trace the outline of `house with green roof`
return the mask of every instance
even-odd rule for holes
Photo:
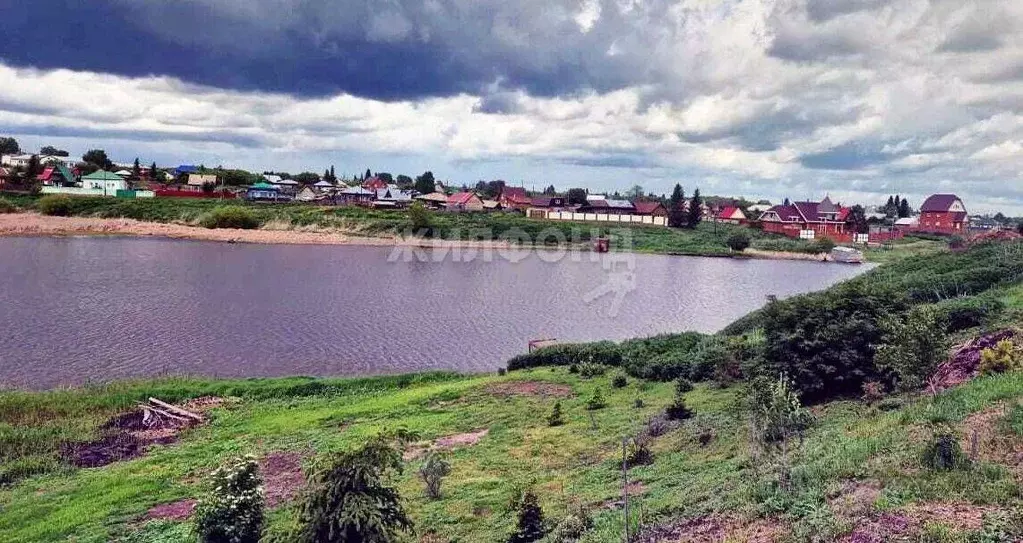
[[[116,196],[118,190],[127,190],[128,188],[126,180],[114,173],[102,170],[99,170],[91,174],[81,177],[82,188],[89,189],[103,190],[105,195],[112,196]]]

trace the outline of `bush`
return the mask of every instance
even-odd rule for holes
[[[536,496],[533,492],[528,490],[524,492],[518,505],[518,515],[517,530],[508,538],[508,543],[531,543],[540,540],[545,536],[546,530],[544,523],[543,513]]]
[[[51,216],[59,216],[66,217],[72,215],[72,203],[71,198],[65,195],[47,195],[40,198],[36,204],[36,208],[41,214]]]
[[[560,401],[556,401],[553,407],[551,412],[547,418],[548,426],[553,427],[559,426],[564,424],[562,409]]]
[[[434,451],[429,453],[419,471],[420,478],[423,480],[425,487],[425,493],[428,498],[434,500],[440,499],[441,495],[441,485],[443,478],[450,473],[450,465],[438,452]]]
[[[578,366],[578,372],[580,376],[587,379],[604,375],[607,371],[608,367],[602,364],[588,363],[583,363]]]
[[[818,253],[830,253],[834,249],[836,245],[834,241],[829,238],[825,237],[815,241],[811,244],[813,252]]]
[[[608,406],[605,398],[600,388],[597,388],[593,394],[587,402],[587,409],[592,411],[597,410],[603,409]]]
[[[634,401],[634,408],[639,409],[643,408],[645,405],[644,400],[641,398],[636,398]]]
[[[1001,340],[992,348],[988,348],[981,351],[981,358],[979,370],[982,375],[987,375],[997,373],[1002,373],[1019,369],[1023,363],[1023,359],[1017,351],[1014,344],[1011,340]]]
[[[403,508],[398,490],[384,484],[390,473],[402,471],[402,453],[389,442],[385,436],[379,436],[356,450],[335,455],[321,468],[316,470],[310,481],[310,489],[300,511],[301,528],[297,540],[308,543],[347,543],[355,541],[382,543],[396,543],[403,540],[401,534],[413,532],[413,523]]]
[[[260,539],[264,522],[264,501],[260,487],[262,483],[257,462],[253,456],[235,459],[211,474],[207,494],[196,506],[196,527],[201,543],[256,543]]]
[[[648,420],[645,431],[650,437],[659,437],[669,432],[672,428],[672,424],[666,416],[659,415],[653,417]]]
[[[4,198],[0,198],[0,214],[11,213],[15,213],[19,210],[14,204]]]
[[[214,209],[200,219],[200,225],[206,228],[213,229],[221,228],[240,229],[257,229],[260,225],[260,221],[251,210],[238,206],[222,206]]]
[[[692,383],[684,379],[678,379],[675,384],[675,393],[673,403],[666,408],[665,414],[669,420],[684,420],[693,417],[693,412],[685,405],[684,395],[693,389]]]
[[[614,375],[611,381],[611,386],[614,388],[622,388],[626,387],[628,383],[627,379],[625,375],[619,373],[619,374]]]
[[[951,333],[985,325],[991,322],[1003,312],[1006,306],[1001,300],[993,296],[982,295],[954,299],[938,303],[936,306],[946,326],[946,332]]]
[[[741,252],[750,246],[751,241],[749,235],[743,231],[737,231],[729,235],[726,240],[726,244],[732,251]]]
[[[410,207],[408,212],[410,225],[415,234],[428,237],[432,234],[433,226],[433,220],[432,213],[426,208],[422,202],[417,201]]]
[[[948,343],[944,333],[945,325],[940,321],[938,309],[927,305],[914,308],[905,315],[888,317],[882,321],[883,335],[882,343],[877,349],[876,362],[879,367],[895,372],[898,386],[904,390],[911,390],[923,386],[934,373],[938,365],[947,358]]]
[[[508,370],[518,370],[544,366],[563,366],[580,365],[584,363],[600,364],[607,366],[621,366],[621,354],[619,346],[613,342],[606,341],[586,344],[561,344],[541,348],[529,353],[513,357],[508,363]]]
[[[550,543],[574,543],[583,537],[585,533],[592,529],[593,525],[592,519],[583,509],[576,513],[570,513],[563,518],[554,529],[549,536]]]
[[[652,437],[645,433],[640,433],[629,440],[626,449],[626,465],[630,467],[649,464],[653,462],[653,454],[650,448]]]
[[[921,464],[926,468],[939,471],[947,471],[963,469],[969,466],[969,461],[955,437],[947,433],[943,433],[936,436],[934,440],[926,446],[921,456]]]

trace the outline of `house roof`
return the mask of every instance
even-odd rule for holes
[[[279,179],[275,181],[270,182],[275,185],[292,186],[296,186],[300,184],[300,182],[289,179]]]
[[[127,176],[131,176],[132,172],[123,169],[116,172],[115,173],[120,176],[126,177]]]
[[[103,170],[99,170],[83,177],[83,180],[98,181],[123,181],[123,178],[114,173]]]
[[[54,167],[46,167],[41,173],[36,176],[36,180],[42,181],[46,181],[50,180],[55,169]]]
[[[327,181],[323,180],[322,180],[312,185],[316,187],[326,188],[330,188],[334,187],[334,185]]]
[[[961,201],[956,194],[935,194],[928,197],[923,203],[920,208],[921,212],[948,212],[949,210],[956,201]]]
[[[646,214],[652,213],[658,209],[664,207],[662,203],[658,201],[645,201],[641,200],[633,202],[636,212]]]
[[[353,187],[346,187],[340,191],[341,194],[352,195],[374,195],[375,197],[375,192],[371,190],[362,188],[361,186],[355,186]]]
[[[484,208],[489,209],[495,209],[499,207],[500,207],[500,203],[498,201],[494,200],[483,200],[483,204]]]
[[[464,205],[475,198],[479,199],[474,193],[470,192],[461,192],[450,195],[447,199],[448,205]]]
[[[915,225],[919,223],[919,219],[915,217],[906,217],[900,218],[893,223],[898,226],[910,226]]]
[[[215,184],[217,183],[217,176],[212,174],[189,174],[187,182],[188,185],[197,186],[204,185],[208,183]]]
[[[264,190],[277,190],[280,188],[269,183],[261,182],[257,182],[249,187],[249,189]]]
[[[622,209],[634,209],[634,205],[631,201],[625,200],[608,199],[606,201],[609,208]]]
[[[564,198],[559,196],[543,196],[539,197],[533,197],[531,200],[531,205],[535,207],[550,207],[554,205],[563,205]],[[554,201],[557,200],[561,200],[562,204],[556,204]]]
[[[500,197],[516,203],[520,203],[527,204],[531,203],[531,199],[527,195],[524,187],[513,187],[505,186],[502,190]]]
[[[402,191],[395,186],[381,189],[378,189],[375,194],[377,200],[384,200],[398,202],[407,202],[412,200],[411,191]]]
[[[446,194],[439,192],[434,192],[429,194],[417,196],[416,195],[415,199],[428,201],[435,202],[444,203],[448,201],[448,197]]]
[[[3,167],[0,167],[0,178],[6,177],[10,175],[10,173],[8,169]]]
[[[281,181],[282,180],[281,176],[272,174],[264,174],[262,177],[267,181],[271,183],[276,183]]]
[[[726,207],[722,208],[718,215],[718,218],[725,219],[732,219],[736,212],[741,211],[737,207],[731,206]]]

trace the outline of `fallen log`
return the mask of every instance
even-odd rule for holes
[[[151,397],[150,396],[149,402],[163,409],[194,420],[202,423],[205,419],[200,415],[186,410]]]
[[[139,407],[142,408],[144,413],[143,418],[145,424],[147,413],[152,419],[156,419],[159,417],[163,417],[187,424],[191,423],[191,419],[167,411],[147,404],[138,404]],[[154,421],[146,425],[151,426],[155,424],[155,421]]]

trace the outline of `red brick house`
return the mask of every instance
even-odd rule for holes
[[[524,209],[532,206],[532,199],[527,195],[524,187],[514,187],[504,186],[498,200],[502,207],[508,209]]]
[[[845,221],[850,209],[831,203],[830,198],[826,197],[822,202],[795,202],[790,205],[777,205],[765,212],[760,218],[764,231],[783,234],[795,238],[810,238],[812,233],[813,238],[829,237],[840,240],[850,237],[847,231]]]
[[[668,213],[666,207],[660,201],[635,201],[633,204],[635,208],[635,214],[640,215],[667,217]]]
[[[920,210],[921,214],[915,229],[919,231],[951,235],[962,234],[966,231],[967,211],[961,199],[954,194],[934,194],[927,198],[922,205]]]

